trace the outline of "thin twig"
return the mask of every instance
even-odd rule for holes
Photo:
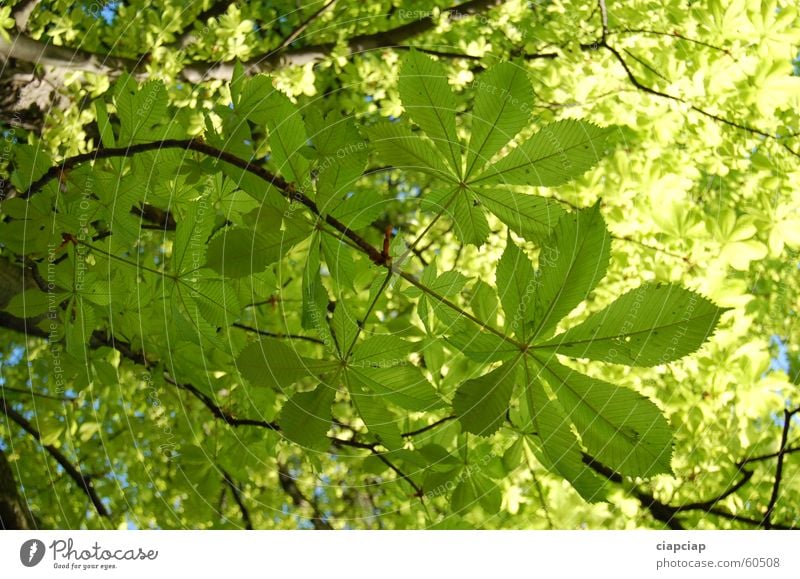
[[[304,33],[307,28],[326,11],[335,4],[336,0],[330,0],[326,3],[302,22],[288,35],[281,42],[275,49],[276,52],[285,49],[297,39],[300,35]]]
[[[450,415],[440,419],[426,426],[422,427],[418,429],[407,432],[401,434],[402,437],[413,437],[422,434],[431,430],[441,425],[456,419],[458,417],[454,415]]]
[[[323,340],[310,336],[287,333],[276,333],[259,329],[236,322],[231,326],[245,331],[258,334],[259,335],[267,337],[287,339],[293,339],[311,342],[318,344],[324,344]]]
[[[57,396],[39,392],[32,390],[27,390],[0,384],[0,392],[13,392],[52,400],[62,402],[67,402],[72,403],[78,400],[76,397],[62,396]]]
[[[773,487],[771,495],[762,523],[765,529],[773,529],[772,516],[779,497],[780,486],[782,481],[784,460],[785,455],[784,450],[787,446],[787,442],[793,416],[800,411],[800,407],[794,410],[784,409],[784,422],[778,454]]]
[[[222,469],[220,469],[224,477],[224,481],[231,490],[233,497],[239,508],[246,528],[248,530],[252,530],[254,529],[248,508],[245,505],[241,494],[241,490],[233,480],[229,473]]]

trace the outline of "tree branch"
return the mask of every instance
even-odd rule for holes
[[[259,329],[236,322],[231,326],[245,331],[267,337],[302,340],[318,344],[324,344],[323,340],[310,336],[287,333],[288,334],[280,333],[276,333]]]
[[[328,0],[327,2],[298,25],[291,33],[287,35],[275,49],[275,52],[283,50],[291,44],[306,31],[308,27],[325,12],[335,4],[336,0]]]
[[[240,510],[245,526],[246,530],[252,530],[254,529],[250,515],[241,495],[241,489],[236,484],[228,473],[224,469],[220,469],[224,477],[224,481],[230,489],[234,499]]]
[[[631,83],[638,89],[654,96],[671,100],[686,105],[692,110],[706,117],[751,134],[760,136],[766,139],[778,142],[783,148],[796,157],[800,158],[800,152],[795,151],[779,137],[759,129],[730,120],[710,112],[691,103],[680,97],[659,91],[640,82],[634,74],[618,50],[613,47],[604,40],[599,44],[614,56],[623,68]]]
[[[84,50],[59,47],[36,40],[24,34],[18,28],[11,31],[12,42],[8,42],[0,36],[0,55],[36,65],[46,65],[65,70],[81,70],[94,73],[114,76],[120,72],[143,73],[148,54],[136,59],[95,54]],[[324,43],[288,50],[288,43],[282,42],[277,49],[253,58],[242,64],[248,74],[267,72],[283,67],[300,66],[328,58],[335,47],[334,43]],[[434,29],[437,23],[432,14],[385,31],[354,36],[348,42],[349,55],[353,55],[372,50],[397,46],[410,38]],[[234,66],[234,62],[192,62],[184,67],[181,74],[187,81],[194,83],[212,79],[231,79]],[[450,18],[460,18],[482,12],[502,3],[502,0],[470,0],[440,11],[444,16]],[[192,40],[183,33],[178,38],[178,43],[183,46],[188,45]],[[225,6],[223,2],[214,5],[208,10],[215,10],[214,6]]]
[[[23,416],[13,409],[4,397],[0,393],[0,406],[7,418],[13,421],[36,440],[64,470],[67,474],[89,498],[98,514],[102,517],[110,517],[109,512],[96,492],[89,476],[82,474],[79,468],[72,464],[60,450],[51,445],[46,445],[42,443],[40,432]]]
[[[791,427],[791,422],[795,414],[800,412],[800,407],[793,410],[784,409],[784,422],[777,459],[774,482],[770,499],[762,521],[764,528],[769,529],[773,528],[772,520],[772,516],[779,497],[780,486],[782,481],[784,460],[789,431]]]
[[[311,210],[314,215],[323,218],[315,202],[302,192],[296,189],[295,185],[276,175],[259,165],[255,165],[236,156],[195,139],[168,139],[161,141],[135,144],[127,147],[109,148],[101,147],[92,152],[80,154],[64,159],[57,165],[50,168],[24,192],[19,197],[26,198],[42,189],[46,184],[59,177],[62,173],[86,162],[119,157],[129,157],[139,153],[169,148],[176,148],[198,152],[256,175],[268,184],[273,186],[285,197],[291,201],[297,201]],[[377,265],[388,266],[387,257],[357,234],[331,215],[325,214],[324,221],[350,240]]]
[[[307,507],[311,509],[313,514],[311,521],[316,530],[332,530],[332,527],[325,517],[319,511],[318,507],[304,495],[297,484],[296,480],[290,474],[285,464],[278,462],[278,475],[280,486],[289,496],[297,507]]]
[[[406,432],[401,434],[401,436],[406,437],[413,437],[424,433],[436,428],[441,425],[458,418],[454,415],[450,415],[440,419],[428,425],[412,431]]]

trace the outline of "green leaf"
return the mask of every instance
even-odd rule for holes
[[[266,339],[250,344],[242,350],[236,360],[236,366],[240,373],[254,386],[267,386],[283,391],[302,378],[320,375],[335,370],[338,366],[337,362],[331,361],[310,359],[299,355],[293,348],[275,339]]]
[[[477,362],[486,363],[506,360],[520,351],[517,346],[495,334],[487,331],[475,331],[475,326],[464,322],[463,326],[454,328],[455,330],[447,336],[447,342],[469,358]]]
[[[235,88],[241,87],[241,92],[238,96],[238,102],[234,102],[236,114],[240,117],[262,126],[266,125],[270,116],[274,116],[273,108],[276,103],[269,97],[276,91],[269,76],[261,74],[242,80]]]
[[[97,99],[94,103],[96,120],[101,138],[101,143],[106,147],[115,147],[116,145],[114,134],[108,115],[107,107],[105,101],[101,99]]]
[[[562,408],[568,409],[568,420],[574,424],[584,444],[591,455],[623,475],[647,477],[663,473],[671,473],[672,432],[662,413],[655,404],[636,392],[576,372],[550,359],[544,363],[543,375],[554,391]]]
[[[533,102],[533,92],[524,67],[510,62],[505,62],[495,66],[479,77],[475,82],[477,92],[471,117],[472,121],[471,135],[467,149],[465,180],[481,168],[528,123]]]
[[[536,456],[544,466],[565,478],[586,501],[593,502],[605,500],[605,483],[583,463],[582,451],[578,441],[570,429],[568,421],[556,402],[550,400],[542,389],[532,381],[526,381],[526,387],[531,389],[530,394],[534,407],[532,414],[533,426],[542,445],[536,449]]]
[[[453,407],[464,429],[468,432],[482,436],[488,436],[496,432],[504,422],[514,385],[515,364],[505,364],[480,377],[466,381],[456,391],[453,401]]]
[[[348,154],[341,157],[328,157],[321,162],[318,173],[316,202],[319,209],[323,214],[329,213],[345,200],[352,191],[357,181],[361,178],[366,162],[366,153],[362,154]]]
[[[43,176],[50,168],[53,164],[52,160],[44,147],[25,144],[17,144],[14,148],[14,171],[11,177],[11,183],[18,191],[23,192],[27,191],[33,183]],[[55,192],[55,187],[51,181],[50,191]]]
[[[383,161],[399,169],[417,171],[425,173],[448,181],[457,182],[441,159],[440,155],[430,142],[416,135],[404,124],[400,122],[382,121],[366,129],[371,145]]]
[[[346,300],[338,300],[331,321],[331,327],[333,335],[337,345],[338,352],[343,356],[347,353],[357,336],[359,331],[359,320],[355,311],[348,307]]]
[[[599,127],[588,122],[572,120],[562,120],[546,126],[500,160],[486,168],[482,174],[471,180],[469,184],[493,185],[556,186],[576,178],[598,162],[603,155],[611,129]]]
[[[385,212],[387,206],[386,202],[376,190],[372,189],[362,189],[349,196],[342,202],[330,211],[330,214],[350,229],[359,229],[369,225]]]
[[[115,103],[120,121],[120,131],[118,144],[129,144],[148,141],[158,135],[151,130],[155,125],[160,124],[166,119],[167,107],[167,95],[165,85],[159,80],[152,80],[138,86],[133,77],[125,73],[115,82]]]
[[[291,227],[283,231],[278,230],[263,234],[250,229],[230,228],[222,231],[209,242],[207,252],[207,266],[218,273],[230,278],[240,278],[264,271],[268,265],[279,260],[295,245],[307,237],[310,231],[306,229]]]
[[[604,362],[637,366],[654,366],[676,360],[697,350],[712,334],[722,314],[728,310],[718,307],[701,295],[676,285],[647,283],[623,295],[606,308],[594,314],[582,323],[536,347],[537,350],[553,350],[557,353],[579,358],[587,358]]]
[[[177,224],[171,259],[173,272],[179,276],[191,271],[197,270],[205,261],[207,246],[206,242],[214,226],[214,218],[206,199],[202,197],[189,205],[186,215],[181,218]]]
[[[19,318],[33,318],[43,314],[49,310],[55,312],[60,310],[59,306],[69,295],[62,292],[43,292],[37,289],[29,289],[24,292],[14,295],[4,309],[7,312]]]
[[[409,116],[433,141],[450,166],[455,176],[460,179],[462,172],[461,147],[456,133],[455,112],[455,99],[442,65],[423,54],[412,50],[403,58],[398,85],[401,101]]]
[[[357,411],[370,433],[377,441],[390,450],[398,450],[403,448],[404,444],[401,434],[397,425],[398,421],[397,416],[387,408],[381,397],[371,393],[364,385],[360,376],[348,370],[344,374],[346,384],[352,400]]]
[[[327,437],[327,432],[332,425],[330,408],[335,396],[336,390],[324,384],[320,384],[312,391],[294,393],[284,405],[279,417],[279,422],[282,432],[288,440],[307,449],[322,452],[331,444]]]
[[[540,339],[551,335],[558,322],[583,301],[605,275],[609,260],[611,239],[600,212],[598,202],[594,207],[563,216],[540,254],[535,308],[536,316],[534,339]]]
[[[235,289],[225,284],[223,280],[213,278],[214,274],[208,270],[199,270],[196,274],[195,281],[184,280],[179,283],[183,286],[189,286],[180,288],[181,292],[184,296],[188,294],[196,306],[197,310],[202,317],[213,326],[221,327],[230,325],[241,316],[241,311]],[[196,316],[191,315],[192,319],[196,321]]]
[[[482,279],[478,279],[475,284],[472,293],[472,298],[470,302],[474,315],[480,320],[493,327],[496,326],[498,310],[498,299],[496,290]]]
[[[451,508],[455,511],[471,510],[478,504],[488,514],[494,514],[499,511],[502,503],[502,494],[499,486],[486,476],[478,472],[468,474],[454,490],[451,499]]]
[[[372,336],[361,342],[353,350],[353,361],[365,366],[382,367],[388,367],[407,360],[412,351],[419,345],[390,334]]]
[[[355,264],[352,257],[350,248],[343,243],[335,239],[329,235],[323,234],[321,238],[321,247],[325,262],[331,275],[339,288],[354,288],[353,283],[355,276]]]
[[[327,322],[327,308],[329,297],[320,277],[320,253],[319,232],[315,232],[312,236],[303,271],[302,298],[303,302],[302,315],[302,328],[309,330],[314,330],[325,340],[332,340]]]
[[[496,269],[496,285],[505,316],[505,328],[525,340],[527,333],[527,326],[533,321],[533,302],[536,286],[533,265],[525,253],[519,249],[509,237],[506,242],[506,247]]]
[[[486,242],[491,231],[480,203],[466,191],[456,193],[456,197],[451,207],[448,211],[453,219],[455,232],[459,239],[465,243],[480,247]]]
[[[528,241],[539,243],[548,235],[564,213],[557,201],[543,197],[518,193],[507,189],[489,188],[474,188],[473,193],[483,206],[492,213],[513,231]]]
[[[89,358],[90,352],[89,344],[93,332],[97,324],[96,315],[93,307],[79,296],[75,296],[68,302],[66,314],[65,350],[79,360],[85,361]]]
[[[307,178],[309,164],[307,160],[300,152],[307,147],[305,127],[300,113],[287,97],[276,90],[269,97],[267,104],[271,106],[267,120],[269,134],[268,138],[272,155],[271,161],[275,163],[279,173],[283,175],[287,181],[293,182],[305,189],[304,183]]]
[[[319,159],[315,202],[322,213],[329,213],[351,193],[357,181],[361,178],[368,156],[368,149],[352,120],[343,118],[337,113],[331,112],[324,119],[316,109],[310,108],[306,120],[313,148]]]
[[[397,365],[385,367],[361,367],[358,362],[349,364],[351,379],[359,382],[364,388],[388,402],[410,411],[425,412],[443,408],[445,404],[419,369],[404,361],[398,361]]]

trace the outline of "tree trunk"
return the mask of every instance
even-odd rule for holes
[[[26,530],[35,528],[32,516],[27,505],[20,498],[13,472],[4,452],[0,449],[0,530]]]

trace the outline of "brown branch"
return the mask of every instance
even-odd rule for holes
[[[719,502],[738,491],[750,481],[753,475],[752,471],[742,470],[743,477],[731,487],[710,500],[674,506],[659,500],[651,494],[635,486],[631,491],[634,496],[651,514],[655,519],[665,523],[673,529],[683,529],[683,525],[677,517],[677,514],[694,511],[700,511],[733,521],[748,524],[756,527],[778,529],[789,529],[794,528],[786,525],[773,523],[768,527],[763,520],[757,520],[746,516],[734,514],[718,507]],[[626,481],[623,476],[604,465],[588,454],[583,453],[583,462],[594,471],[613,483],[622,484]]]
[[[784,450],[766,454],[744,459],[737,464],[741,466],[752,463],[757,462],[768,460],[774,458],[776,458],[781,455],[786,455],[795,453],[800,451],[800,446],[796,446],[786,445],[789,447]]]
[[[45,65],[67,70],[81,70],[98,74],[115,75],[122,71],[142,73],[149,54],[136,59],[95,54],[84,50],[56,46],[33,39],[16,28],[11,33],[12,41],[8,42],[0,35],[0,57],[11,58],[37,65]],[[323,43],[292,49],[282,43],[278,49],[255,57],[242,64],[249,74],[268,72],[282,67],[299,66],[327,59],[335,47],[335,43]],[[394,47],[413,37],[435,29],[437,23],[432,14],[384,31],[354,36],[347,42],[350,55],[378,49]],[[188,81],[195,83],[210,79],[231,79],[235,62],[193,62],[184,67],[180,74]],[[440,11],[445,16],[453,19],[480,13],[500,4],[503,0],[471,0]],[[176,43],[185,48],[191,41],[191,32],[187,38],[181,32]],[[225,6],[223,1],[214,6]]]
[[[89,498],[98,514],[102,517],[110,517],[109,512],[96,492],[89,476],[82,474],[79,467],[74,466],[61,451],[52,445],[43,444],[40,432],[23,416],[13,409],[4,397],[0,393],[0,406],[7,418],[13,421],[36,440],[64,470],[66,473]]]
[[[800,152],[795,151],[787,144],[781,141],[781,138],[757,128],[742,124],[717,115],[689,102],[683,98],[663,92],[648,86],[639,81],[633,73],[627,63],[618,50],[603,40],[599,45],[608,51],[613,55],[623,68],[631,83],[638,89],[654,96],[671,100],[686,105],[692,110],[706,117],[734,128],[778,142],[781,146],[794,156],[800,158]]]
[[[298,37],[304,33],[311,24],[335,4],[336,0],[328,0],[328,2],[326,3],[304,20],[288,34],[274,50],[274,52],[283,50],[295,41]]]
[[[0,384],[0,392],[13,392],[52,400],[62,402],[67,402],[72,403],[78,399],[74,397],[64,396],[56,396],[44,393],[37,392],[32,389],[28,390],[12,387],[6,385]]]
[[[395,465],[386,457],[384,453],[377,449],[378,443],[365,443],[355,440],[340,439],[335,437],[331,437],[331,441],[335,447],[351,447],[361,449],[368,450],[403,480],[407,482],[414,490],[414,495],[421,500],[424,498],[424,491],[410,476],[405,473]]]
[[[256,426],[279,432],[281,428],[275,423],[260,419],[240,418],[235,417],[228,411],[219,406],[210,396],[200,390],[191,383],[180,383],[170,376],[165,374],[165,380],[169,383],[192,394],[196,398],[201,401],[206,408],[217,418],[221,420],[228,425],[236,427],[241,426]]]
[[[244,503],[240,487],[237,486],[228,472],[223,469],[220,469],[223,475],[224,481],[230,489],[234,499],[238,506],[242,516],[246,530],[252,530],[254,529],[248,508]]]
[[[723,53],[730,57],[732,56],[731,52],[724,48],[675,32],[668,32],[648,29],[636,28],[626,28],[621,30],[609,31],[606,36],[618,34],[639,34],[654,35],[670,37],[703,46]]]
[[[431,430],[441,425],[453,420],[458,417],[454,415],[450,415],[440,419],[428,425],[412,431],[406,432],[401,434],[401,436],[406,437],[413,437],[422,434]]]
[[[230,5],[234,4],[233,0],[217,0],[211,2],[208,8],[198,14],[185,26],[181,32],[177,34],[177,39],[174,44],[178,48],[184,49],[195,41],[194,32],[195,23],[202,26],[211,18],[215,18],[225,13]]]
[[[773,528],[772,516],[779,497],[780,486],[782,481],[784,460],[788,437],[794,415],[800,411],[800,407],[794,410],[784,409],[784,422],[777,459],[774,482],[770,499],[762,521],[764,528],[769,529]]]
[[[299,202],[311,210],[314,215],[322,217],[316,203],[302,192],[296,189],[295,185],[259,165],[255,165],[232,154],[218,149],[201,141],[193,139],[167,139],[167,140],[135,144],[127,147],[109,148],[102,147],[92,152],[77,155],[62,160],[58,165],[51,167],[19,197],[26,198],[40,190],[51,181],[58,178],[65,171],[87,162],[120,157],[129,157],[139,153],[169,148],[176,148],[198,152],[256,175],[268,184],[274,186],[286,199]],[[350,240],[377,265],[388,266],[386,256],[353,231],[331,215],[325,214],[324,221]]]
[[[231,326],[245,331],[267,337],[302,340],[318,344],[324,344],[323,340],[310,336],[287,333],[276,333],[259,329],[236,322]]]
[[[701,510],[709,511],[715,508],[719,502],[732,495],[745,486],[752,479],[754,472],[749,470],[740,470],[742,477],[739,481],[717,496],[706,501],[691,503],[682,505],[675,507],[678,512],[682,511]]]
[[[36,521],[30,508],[26,501],[20,496],[16,479],[14,473],[5,453],[0,448],[0,530],[29,530],[37,527]]]
[[[314,502],[310,501],[302,492],[297,484],[296,480],[290,474],[285,464],[278,462],[278,475],[280,486],[289,496],[297,507],[307,507],[311,509],[313,514],[311,521],[316,530],[332,530],[331,526]]]

